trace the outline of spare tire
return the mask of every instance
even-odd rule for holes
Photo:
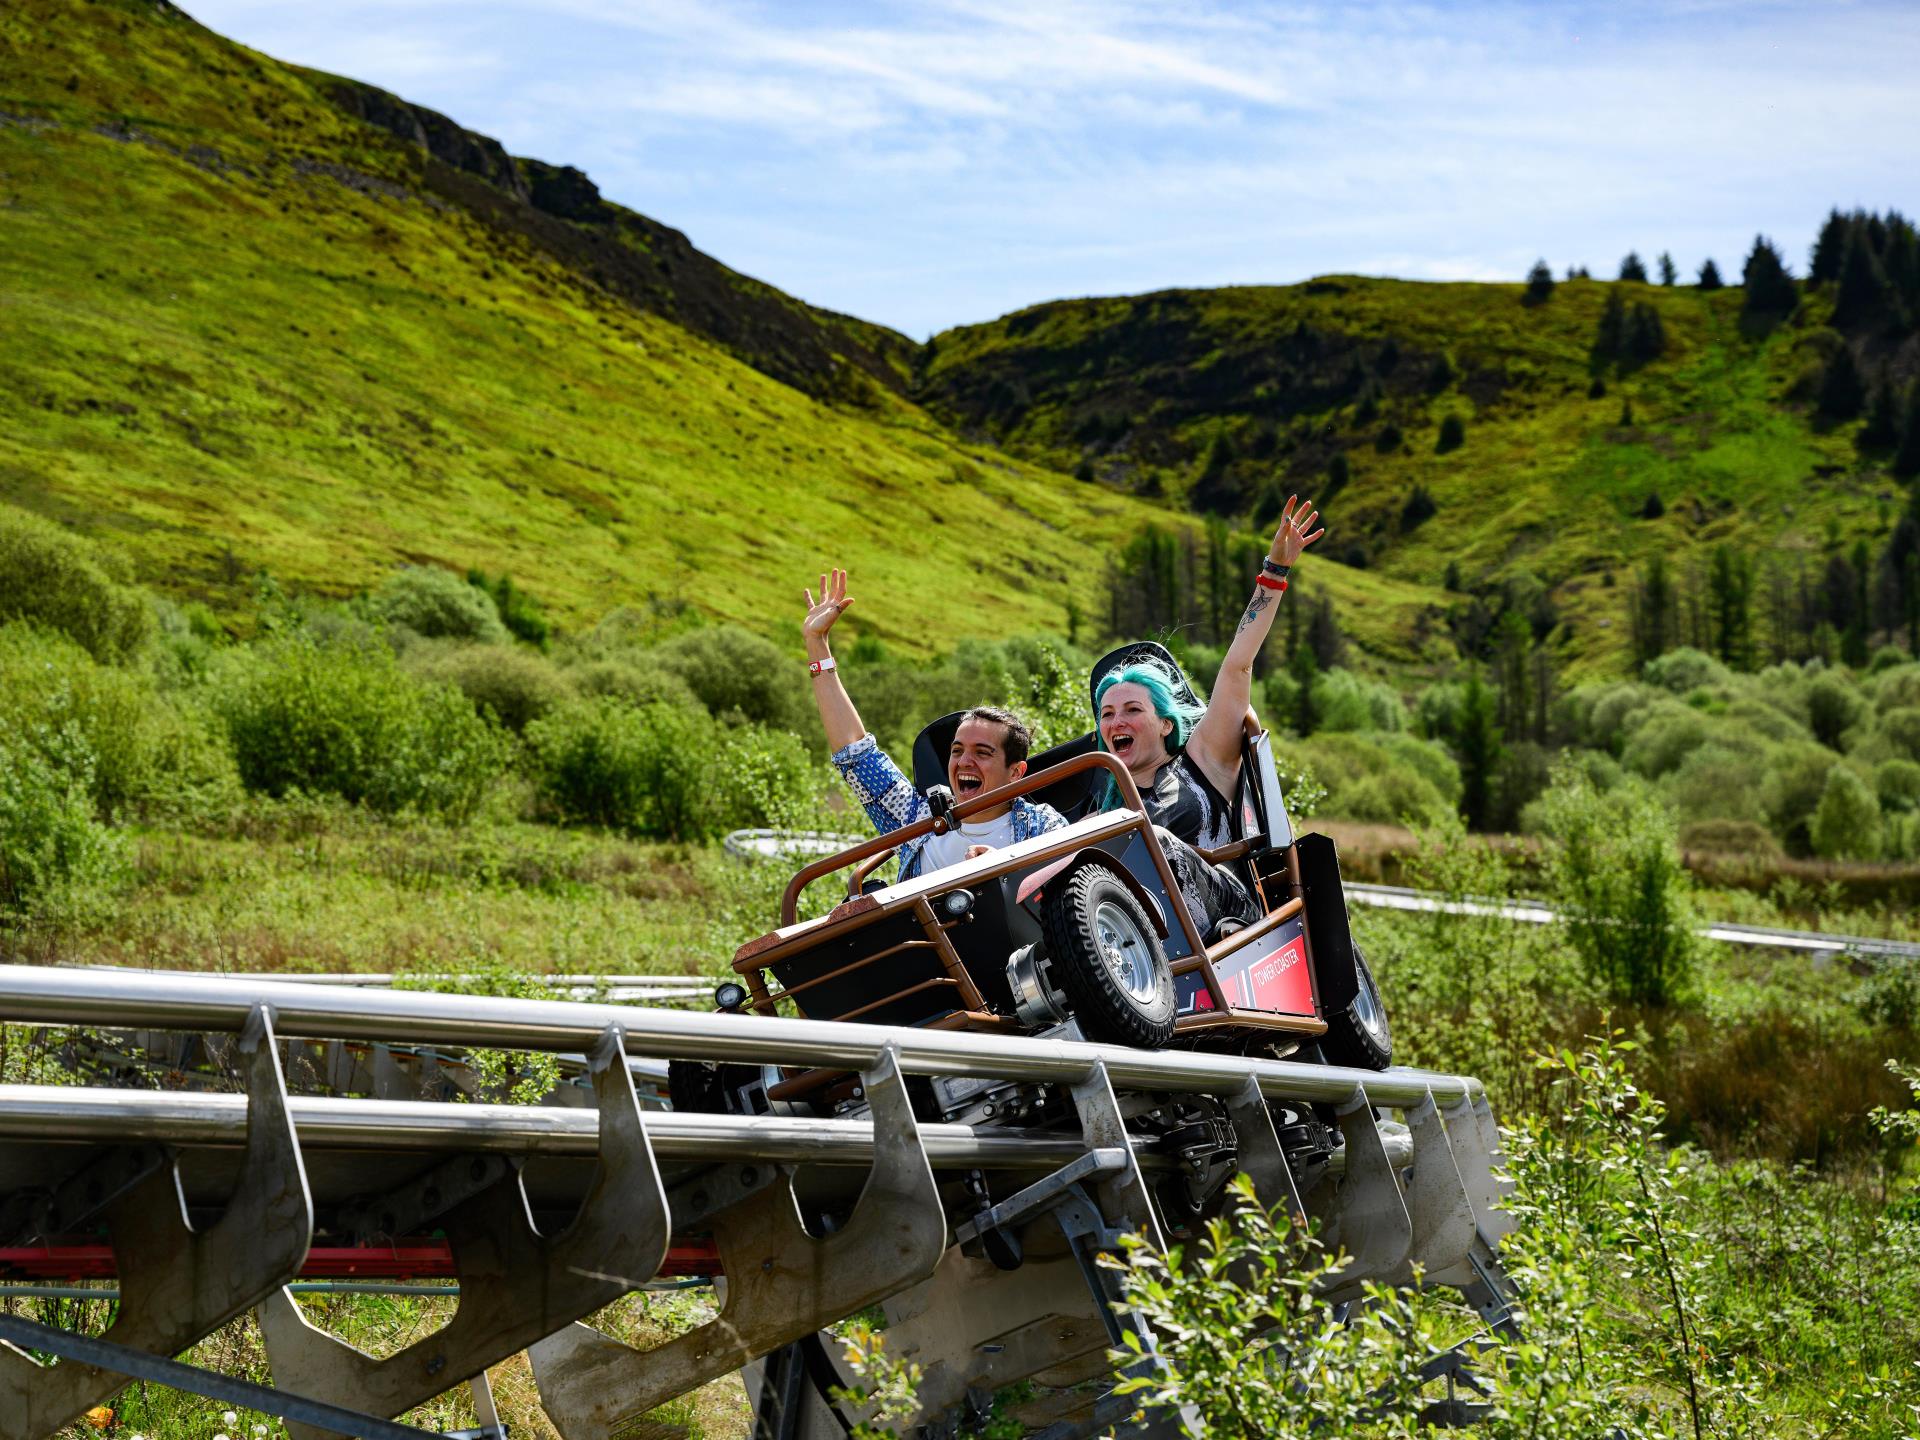
[[[1055,977],[1088,1039],[1140,1048],[1163,1048],[1173,1039],[1177,1004],[1170,969],[1145,910],[1127,883],[1101,863],[1082,864],[1055,885],[1042,914],[1043,935]]]
[[[1344,1010],[1325,1016],[1329,1029],[1319,1044],[1323,1055],[1332,1064],[1380,1071],[1390,1067],[1392,1059],[1392,1038],[1380,991],[1358,944],[1352,946],[1357,981],[1355,997]]]

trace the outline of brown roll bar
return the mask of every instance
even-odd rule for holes
[[[861,872],[868,873],[902,844],[923,835],[943,833],[954,824],[984,809],[993,808],[1019,796],[1088,769],[1105,769],[1113,776],[1126,807],[1144,813],[1138,789],[1129,771],[1110,753],[1095,750],[1039,772],[1031,773],[1006,785],[955,804],[949,812],[950,822],[930,817],[811,863],[797,873],[787,887],[782,897],[781,926],[797,924],[799,897],[812,882],[846,867],[872,859],[875,863]],[[1171,892],[1175,888],[1170,872],[1161,877]],[[1166,867],[1155,846],[1155,853],[1161,869]]]

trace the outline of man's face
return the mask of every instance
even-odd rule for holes
[[[1006,731],[1004,726],[977,718],[962,720],[951,744],[948,768],[949,785],[957,800],[964,800],[988,790],[996,789],[1024,775],[1027,767],[1025,760],[1009,766],[1004,751]]]

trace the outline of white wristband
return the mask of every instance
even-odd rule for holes
[[[824,673],[836,670],[837,664],[833,657],[829,656],[820,660],[809,662],[809,674],[816,677]]]

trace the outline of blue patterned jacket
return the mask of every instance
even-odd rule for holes
[[[830,756],[878,833],[884,834],[919,821],[931,813],[930,804],[878,744],[871,733]],[[1069,822],[1054,807],[1017,797],[1010,803],[1014,844],[1062,827]],[[899,879],[905,882],[919,873],[929,835],[906,842],[899,848]]]

